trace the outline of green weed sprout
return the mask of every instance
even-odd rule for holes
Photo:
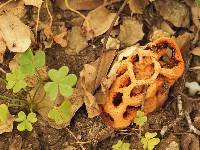
[[[27,84],[24,78],[25,78],[25,75],[20,71],[22,70],[17,69],[19,70],[13,70],[12,73],[7,73],[6,76],[7,83],[6,88],[9,89],[13,89],[14,94],[15,93],[19,92],[19,91],[27,86]]]
[[[59,107],[55,107],[49,111],[48,116],[48,117],[56,122],[56,124],[61,124],[67,122],[71,119],[71,103],[69,101],[65,100]]]
[[[34,72],[36,72],[38,68],[42,67],[45,63],[45,53],[43,51],[39,50],[36,52],[35,57],[33,54],[31,49],[29,48],[25,53],[21,54],[20,59],[19,57],[18,62],[20,66],[21,71],[25,74],[28,75],[32,75],[36,73]]]
[[[18,114],[18,118],[15,119],[16,122],[21,122],[17,125],[17,129],[20,131],[26,131],[24,130],[32,131],[33,127],[32,126],[33,123],[37,122],[37,118],[35,113],[32,112],[28,114],[28,116],[26,116],[26,114],[22,111],[21,110]]]
[[[8,107],[7,105],[3,104],[1,104],[0,107],[0,124],[3,123],[7,120],[9,112]]]
[[[160,142],[160,139],[159,138],[155,138],[157,134],[156,132],[152,133],[147,132],[146,134],[145,132],[145,137],[143,137],[141,138],[141,142],[143,145],[144,150],[153,150],[156,145]]]
[[[44,87],[45,91],[50,99],[50,100],[54,101],[56,98],[58,94],[59,91],[62,96],[71,96],[73,92],[73,88],[72,87],[76,84],[77,80],[77,79],[76,75],[72,74],[68,74],[69,70],[70,69],[66,66],[63,66],[58,70],[53,69],[49,70],[48,74],[52,82],[50,82],[46,83]]]
[[[144,112],[140,111],[137,111],[136,118],[135,116],[134,123],[139,126],[140,126],[140,127],[144,125],[144,124],[147,120],[147,116],[145,116]]]
[[[130,148],[130,143],[126,143],[120,140],[118,140],[118,142],[114,145],[112,146],[112,150],[129,150]]]

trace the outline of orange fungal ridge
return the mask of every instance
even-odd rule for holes
[[[149,43],[143,48],[139,48],[134,51],[128,58],[122,61],[120,66],[117,71],[117,75],[116,79],[112,84],[111,88],[106,96],[106,100],[103,106],[103,111],[102,115],[107,124],[108,124],[114,128],[124,128],[130,125],[130,124],[135,117],[137,111],[141,109],[143,105],[145,114],[147,114],[153,111],[164,103],[168,95],[169,89],[174,83],[182,74],[184,70],[184,62],[182,58],[180,50],[174,41],[170,38],[163,37],[153,42]]]

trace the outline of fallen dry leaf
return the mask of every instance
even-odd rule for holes
[[[103,0],[68,0],[69,6],[74,9],[77,10],[90,10],[94,9],[99,6],[103,4]],[[60,8],[64,10],[66,10],[67,9],[65,5],[65,1],[64,3],[65,0],[56,0],[56,3],[59,7]]]
[[[31,32],[28,26],[27,26],[18,19],[17,17],[10,14],[5,14],[0,16],[0,33],[1,33],[4,40],[9,50],[13,52],[24,52],[30,47],[31,41]]]
[[[73,29],[70,31],[69,31],[67,39],[68,39],[68,41],[66,51],[67,54],[77,54],[82,50],[88,46],[88,44],[86,38],[82,35],[81,30],[81,28],[76,26],[71,28]]]
[[[150,41],[153,41],[161,37],[170,37],[170,34],[169,33],[162,30],[163,29],[158,29],[158,28],[153,26],[153,31],[151,35],[150,36]]]
[[[189,133],[185,135],[182,135],[181,142],[181,146],[183,150],[199,150],[200,148],[199,140],[198,137],[197,137],[194,135]]]
[[[200,22],[199,18],[200,14],[200,8],[197,6],[195,1],[191,0],[184,0],[189,7],[190,5],[191,10],[192,18],[194,24],[199,28],[200,28]]]
[[[131,13],[143,14],[143,12],[145,8],[149,3],[149,0],[129,0],[128,2],[130,10],[133,12]]]
[[[26,14],[24,3],[22,0],[18,0],[20,1],[13,1],[9,3],[3,7],[0,8],[0,15],[2,15],[6,12],[13,15],[18,17],[21,18]]]
[[[195,47],[197,48],[192,49],[191,53],[194,54],[192,55],[200,56],[200,47]]]
[[[6,44],[3,39],[0,33],[0,63],[3,63],[3,57],[6,50]]]
[[[120,45],[120,41],[118,39],[111,37],[109,37],[107,43],[106,44],[106,48],[107,50],[111,49],[115,49],[115,50],[119,49]],[[101,40],[102,44],[104,43],[104,39]]]
[[[8,118],[4,123],[0,124],[0,134],[7,132],[12,132],[13,128],[14,117],[10,114],[8,114]]]
[[[56,35],[53,37],[54,41],[62,47],[67,47],[67,38],[64,38],[67,36],[67,32],[62,32],[64,33],[61,33],[57,35]]]
[[[10,150],[22,150],[22,137],[19,135],[17,135],[13,137],[10,142],[9,149]]]
[[[101,6],[89,12],[87,16],[86,15],[86,20],[84,21],[83,26],[86,31],[86,35],[88,39],[92,39],[93,37],[97,37],[97,36],[101,35],[107,31],[111,25],[111,24],[114,19],[116,14],[115,13],[111,13],[108,9],[103,6]],[[117,26],[118,22],[118,20],[116,24]]]
[[[128,18],[124,20],[122,25],[120,25],[120,30],[119,39],[121,42],[122,43],[126,45],[126,46],[130,46],[134,44],[143,38],[144,35],[143,30],[143,24],[134,18],[130,19],[132,18]]]
[[[24,0],[26,6],[27,5],[31,5],[39,8],[39,6],[40,8],[43,2],[43,0]]]
[[[182,3],[178,1],[174,0],[156,0],[154,4],[156,9],[164,19],[170,22],[177,27],[189,27],[190,21],[190,13],[188,7]]]

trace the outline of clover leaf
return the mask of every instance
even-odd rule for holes
[[[155,138],[155,136],[158,134],[156,132],[152,133],[147,132],[146,134],[145,132],[145,137],[142,137],[141,140],[142,145],[143,143],[143,148],[146,150],[146,149],[150,150],[154,150],[153,149],[160,141],[160,139],[159,138]]]
[[[199,8],[200,6],[200,0],[195,0],[196,3]]]
[[[59,107],[56,107],[50,110],[48,114],[48,117],[53,120],[58,124],[61,124],[69,121],[70,120],[72,115],[71,114],[71,104],[70,102],[65,100]]]
[[[134,119],[134,123],[137,125],[141,126],[145,124],[144,123],[147,121],[147,118],[144,113],[145,112],[139,111],[137,111],[136,118]]]
[[[19,56],[18,62],[20,66],[21,71],[25,74],[28,75],[32,75],[37,71],[35,70],[41,67],[45,64],[45,53],[43,51],[39,50],[36,52],[35,57],[33,54],[31,49],[29,48],[25,53],[21,54],[20,58]]]
[[[25,76],[21,71],[20,69],[16,70],[13,70],[12,73],[7,73],[6,75],[6,79],[8,82],[6,86],[7,89],[12,89],[13,87],[13,92],[16,93],[20,91],[21,89],[26,87],[27,85],[26,81],[24,80]]]
[[[129,150],[130,148],[130,143],[126,143],[120,140],[116,143],[118,144],[113,145],[112,148],[114,150]]]
[[[3,123],[7,120],[9,112],[8,107],[7,105],[3,104],[1,104],[0,107],[0,124]]]
[[[53,69],[49,70],[48,75],[52,81],[45,84],[44,88],[46,93],[50,99],[51,100],[55,100],[58,94],[59,91],[62,96],[71,96],[73,92],[73,88],[72,87],[76,84],[77,80],[77,79],[76,75],[72,74],[68,74],[69,70],[70,69],[66,66],[63,66],[58,70]]]
[[[20,131],[26,131],[24,130],[32,131],[33,127],[32,128],[32,124],[36,122],[37,120],[36,114],[32,112],[28,114],[28,116],[26,116],[26,114],[22,111],[21,110],[18,114],[18,118],[15,119],[16,122],[21,122],[17,125],[17,129]]]

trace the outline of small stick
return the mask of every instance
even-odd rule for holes
[[[79,143],[79,147],[80,146],[82,150],[86,150],[81,143],[77,138],[72,131],[67,128],[65,129],[72,135],[70,136],[74,136],[73,137],[76,141],[78,145]]]
[[[42,6],[38,7],[37,16],[36,29],[35,31],[36,37],[37,40],[37,34],[39,23],[40,11],[41,7]]]
[[[8,1],[0,5],[0,9],[8,4],[13,1],[17,1],[15,0],[8,0]]]
[[[186,111],[185,114],[186,119],[188,123],[190,131],[198,135],[200,135],[200,131],[196,128],[194,126],[192,123],[189,113]]]
[[[48,0],[45,1],[47,12],[50,18],[50,28],[52,26],[53,18],[49,9],[48,4]]]

